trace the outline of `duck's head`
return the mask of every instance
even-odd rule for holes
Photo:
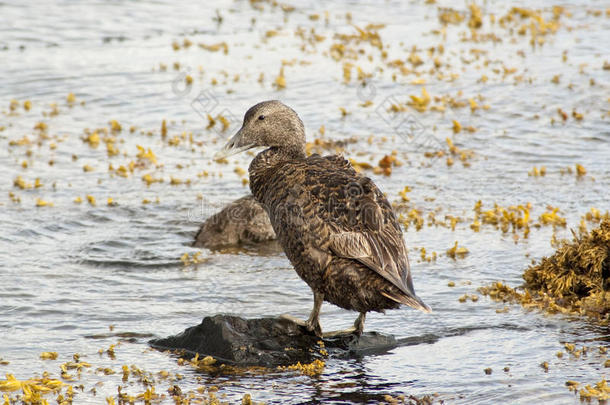
[[[294,110],[277,100],[272,100],[259,103],[250,108],[245,115],[240,129],[215,156],[215,159],[226,157],[249,149],[258,147],[286,149],[304,153],[305,149],[305,133],[302,121]]]

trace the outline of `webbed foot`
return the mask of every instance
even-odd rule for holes
[[[364,328],[364,324],[366,316],[366,312],[361,312],[354,323],[354,327],[343,330],[332,331],[324,333],[322,336],[326,338],[332,338],[342,336],[351,335],[353,334],[359,337],[362,333]]]
[[[310,319],[306,321],[299,318],[294,317],[288,314],[281,314],[280,317],[305,328],[309,332],[314,333],[316,336],[321,337],[323,336],[322,332],[321,327],[317,319],[314,320]]]
[[[322,337],[327,338],[334,338],[342,336],[347,336],[356,334],[356,329],[354,328],[347,328],[349,329],[340,330],[325,332],[322,335]]]

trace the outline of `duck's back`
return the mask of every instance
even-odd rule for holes
[[[389,294],[412,289],[410,273],[406,250],[399,224],[388,201],[371,180],[357,173],[347,160],[339,156],[325,156],[313,155],[307,158],[289,161],[255,174],[251,184],[253,193],[266,209],[282,247],[298,273],[314,290],[323,288],[325,276],[339,265],[336,259],[342,260],[342,268],[351,262],[360,272],[374,272],[395,287]]]

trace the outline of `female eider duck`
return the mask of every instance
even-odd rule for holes
[[[348,310],[360,312],[351,331],[359,335],[363,330],[366,313],[370,311],[383,312],[387,309],[394,309],[404,304],[429,313],[431,309],[415,294],[405,245],[401,229],[389,202],[372,181],[356,172],[348,161],[340,156],[306,156],[304,125],[294,110],[274,99],[256,104],[247,111],[240,129],[217,154],[217,159],[257,147],[267,148],[255,156],[249,167],[250,190],[266,210],[281,246],[297,273],[312,289],[314,297],[313,309],[307,321],[298,322],[317,335],[322,335],[319,317],[322,302],[326,301]]]

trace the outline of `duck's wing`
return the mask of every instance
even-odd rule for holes
[[[402,297],[401,302],[425,311],[430,310],[415,294],[411,276],[406,247],[399,224],[388,200],[370,179],[357,173],[346,160],[338,156],[319,158],[318,164],[310,164],[308,172],[305,176],[305,184],[309,184],[308,191],[311,200],[309,206],[316,207],[316,214],[310,216],[311,221],[308,225],[320,250],[342,257],[357,260],[389,281],[404,293],[407,298]]]

